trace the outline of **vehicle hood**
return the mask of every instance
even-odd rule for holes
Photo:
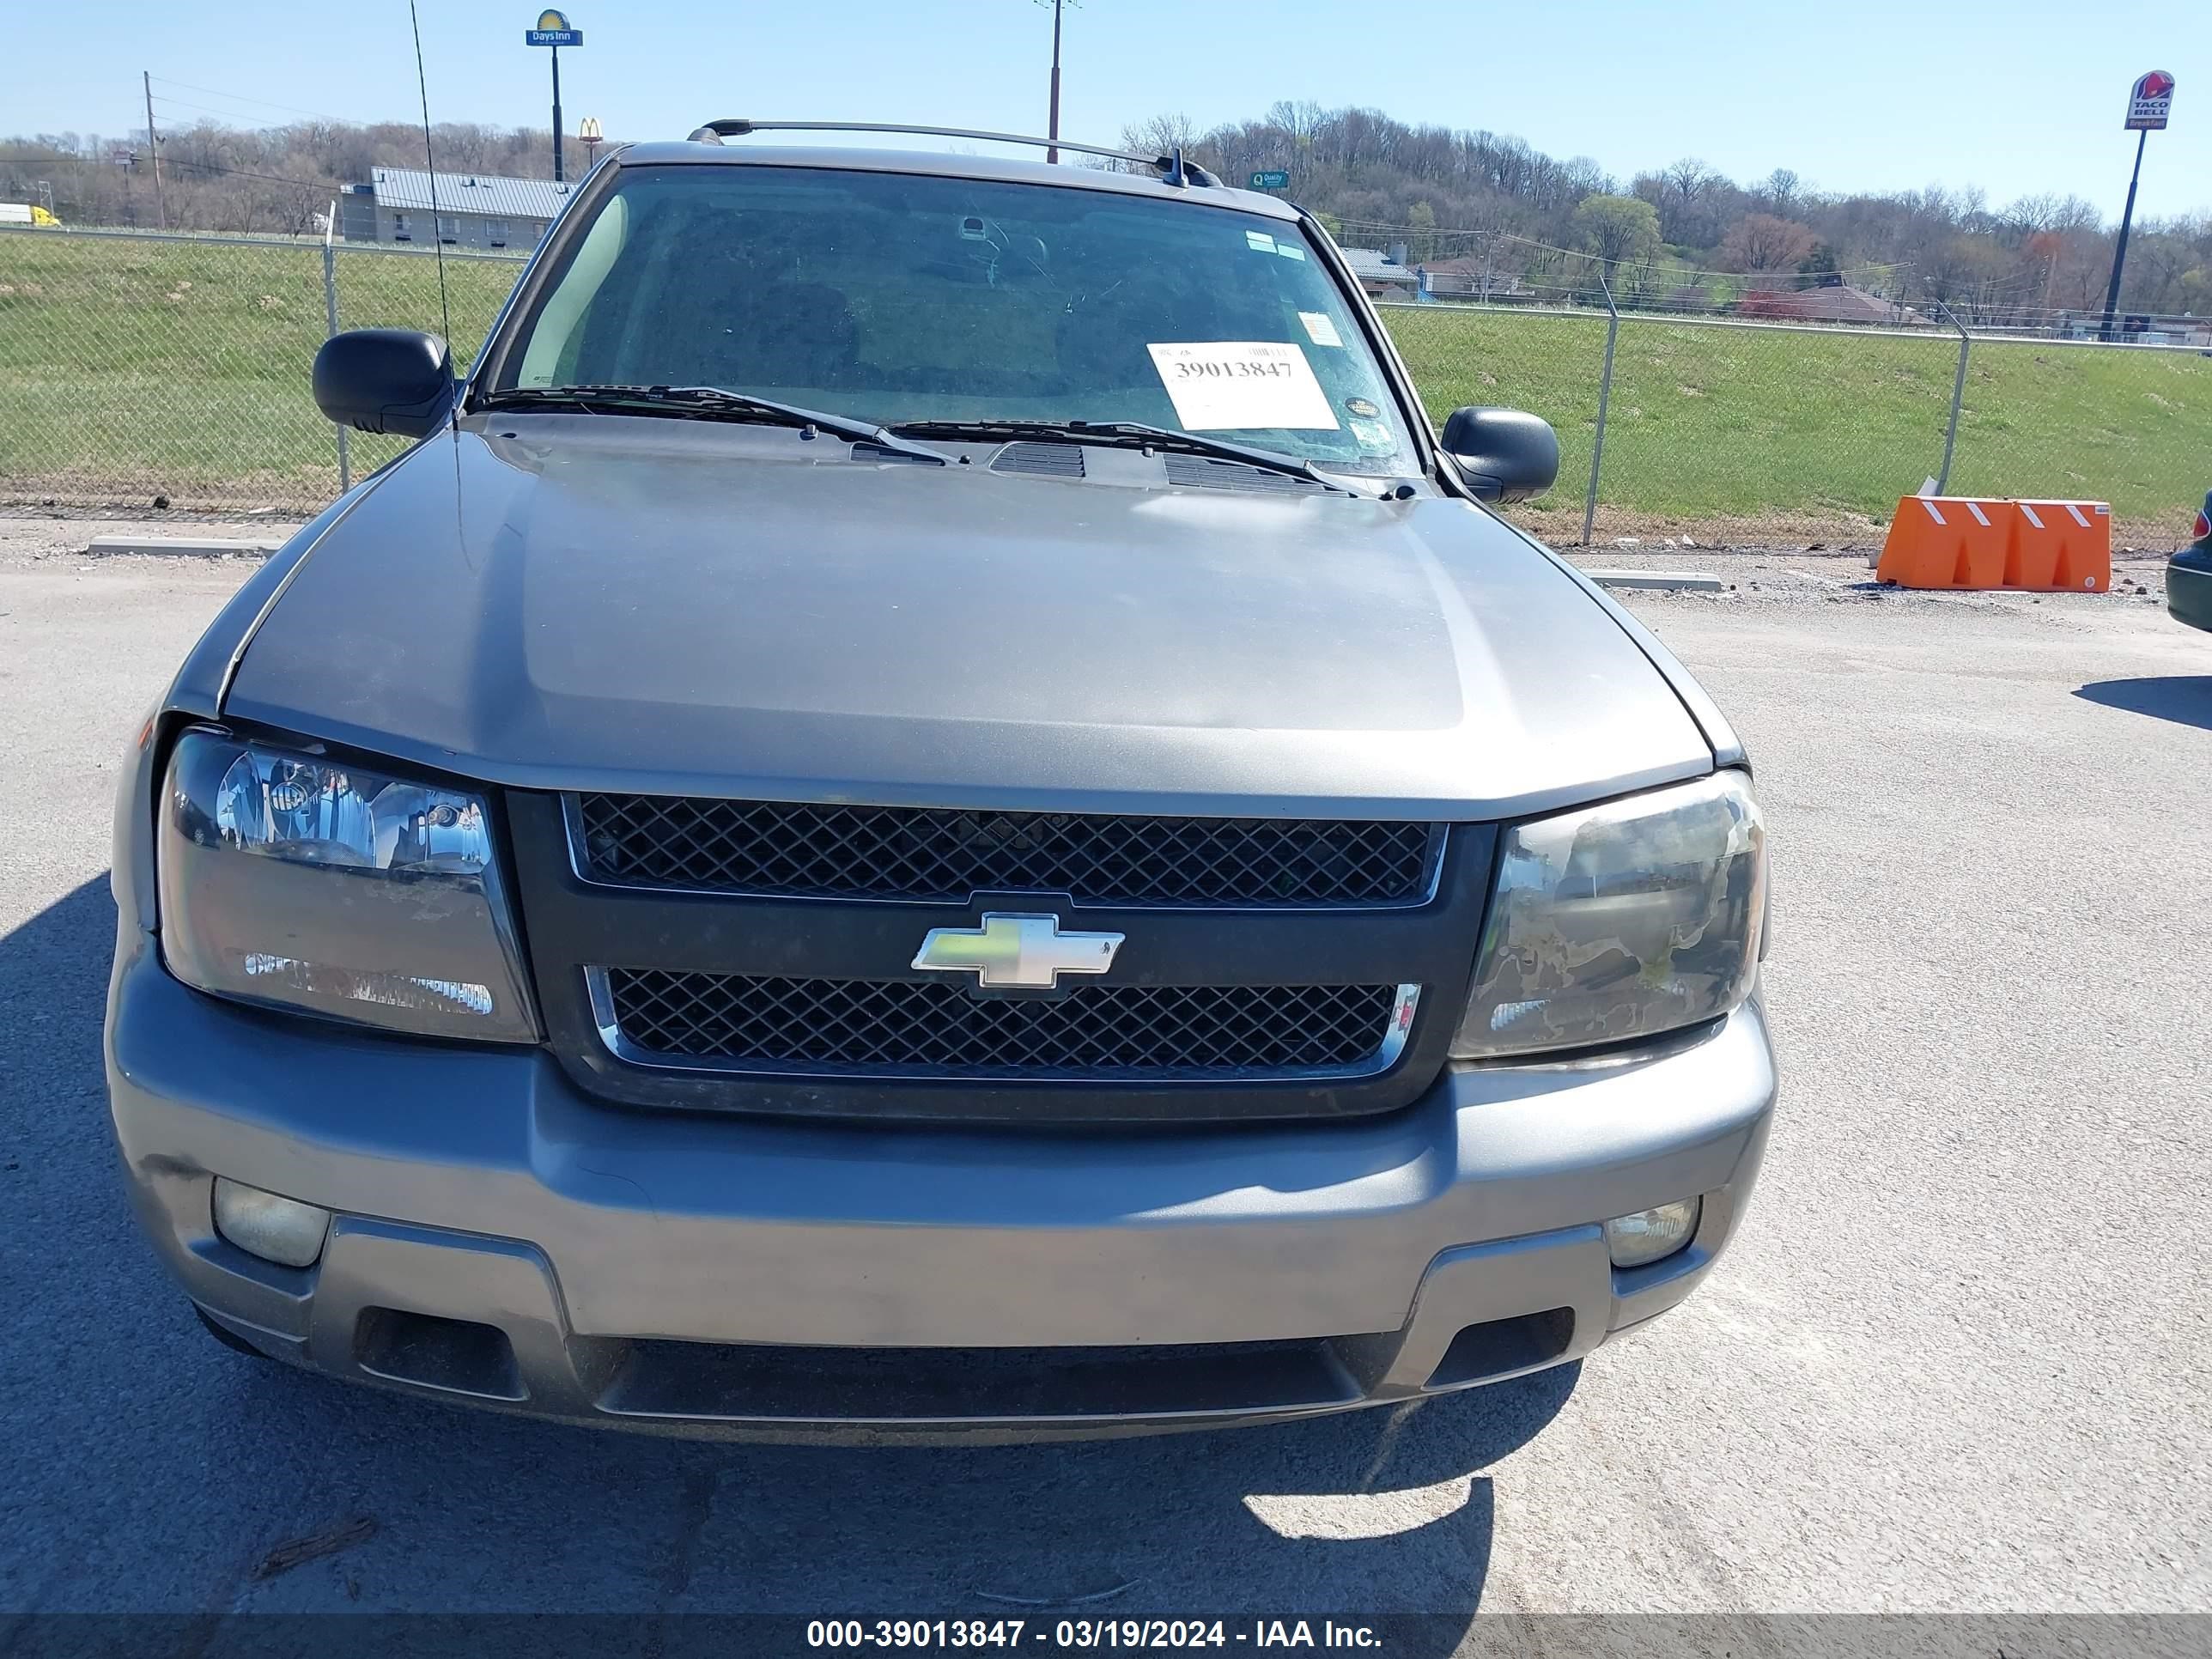
[[[1604,604],[1507,526],[1463,502],[1087,483],[992,472],[987,460],[942,467],[854,460],[844,443],[769,428],[611,416],[526,415],[439,434],[370,483],[294,569],[241,654],[223,714],[508,785],[792,799],[1070,810],[1508,817],[1705,772],[1714,757],[1677,695]]]

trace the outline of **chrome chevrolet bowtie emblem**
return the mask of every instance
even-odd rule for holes
[[[911,965],[917,969],[975,974],[983,988],[1054,988],[1061,974],[1100,974],[1108,970],[1125,936],[1116,933],[1061,932],[1054,915],[984,914],[979,928],[939,928],[929,931]]]

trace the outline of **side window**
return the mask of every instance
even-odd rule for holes
[[[449,246],[457,243],[459,234],[458,220],[454,216],[442,214],[438,216],[438,233],[441,241]]]
[[[395,241],[411,241],[409,216],[405,212],[394,212],[392,236]]]
[[[505,219],[493,218],[485,221],[485,231],[489,245],[495,247],[506,247],[509,239],[509,226]]]
[[[576,365],[582,343],[582,319],[629,239],[629,203],[620,193],[610,197],[541,306],[513,384],[526,387],[572,383],[577,377]]]

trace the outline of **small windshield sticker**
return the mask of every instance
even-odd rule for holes
[[[1298,317],[1311,341],[1316,345],[1340,349],[1343,342],[1331,319],[1325,313],[1299,312]]]
[[[1349,422],[1350,432],[1363,451],[1372,453],[1389,453],[1395,450],[1397,446],[1387,427],[1378,421],[1355,418]]]
[[[1191,431],[1235,429],[1341,429],[1303,350],[1296,344],[1277,342],[1152,343],[1146,346],[1182,426]]]
[[[1248,230],[1245,234],[1249,246],[1255,251],[1273,253],[1278,251],[1277,246],[1272,235],[1267,233]]]
[[[1375,403],[1363,397],[1347,397],[1344,401],[1344,406],[1352,415],[1370,418],[1379,416],[1382,411]]]
[[[1306,257],[1305,252],[1301,248],[1285,243],[1278,242],[1274,251],[1282,257],[1298,261],[1304,261]]]

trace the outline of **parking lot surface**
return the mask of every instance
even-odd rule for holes
[[[0,540],[0,1182],[9,1335],[0,1345],[0,1612],[380,1609],[950,1614],[1700,1610],[2180,1610],[2212,1608],[2212,1142],[2205,1116],[2212,1056],[2212,637],[2183,631],[2144,597],[1905,596],[1863,591],[1864,563],[1700,556],[1736,586],[1723,594],[1632,599],[1738,721],[1759,769],[1778,881],[1766,993],[1785,1071],[1783,1109],[1746,1228],[1713,1280],[1684,1308],[1581,1366],[1404,1412],[1215,1435],[1042,1448],[836,1449],[707,1445],[517,1422],[334,1385],[235,1356],[208,1340],[137,1234],[112,1163],[98,1034],[113,921],[105,872],[117,762],[148,703],[249,563],[74,557],[97,526]]]

